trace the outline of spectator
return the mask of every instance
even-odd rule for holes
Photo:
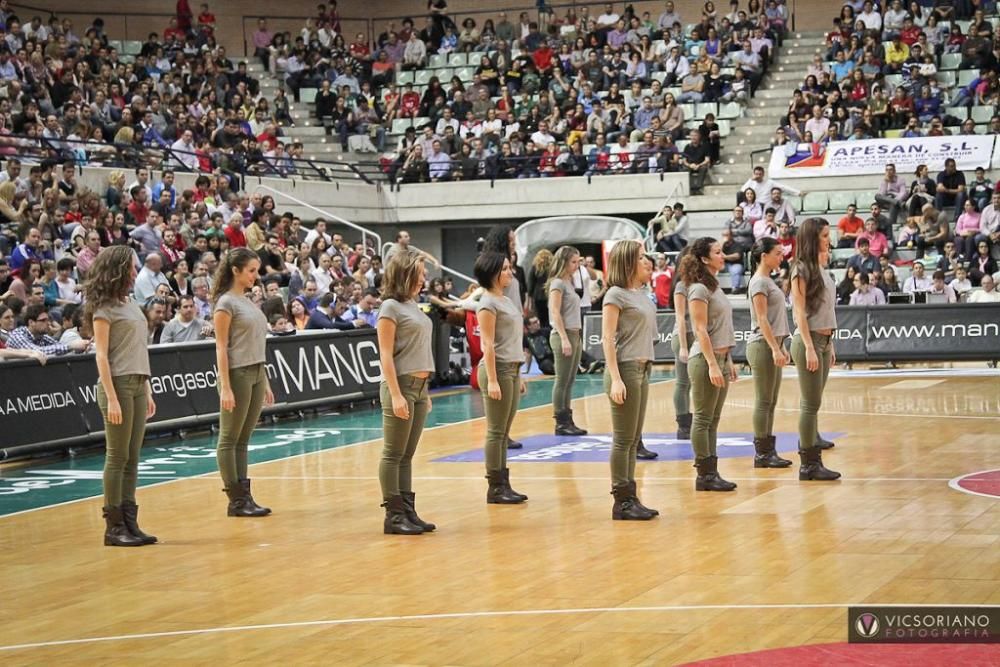
[[[962,297],[973,289],[973,285],[968,276],[968,271],[964,265],[961,265],[956,268],[954,279],[949,283],[959,300],[964,300]]]
[[[197,277],[192,280],[192,288],[194,295],[194,303],[196,310],[197,318],[201,320],[210,320],[212,316],[212,307],[209,300],[210,284],[208,278],[204,277]]]
[[[145,303],[149,299],[154,296],[158,285],[166,285],[169,289],[169,282],[162,270],[163,264],[161,256],[157,253],[151,253],[146,256],[143,268],[139,271],[134,284],[133,292],[136,300],[141,304]]]
[[[49,334],[52,328],[48,312],[44,304],[33,304],[24,309],[24,325],[16,328],[10,333],[6,342],[6,348],[13,349],[33,350],[49,356],[60,356],[73,352],[82,352],[88,349],[91,341],[82,339],[66,345],[61,344]]]
[[[767,208],[773,208],[775,212],[775,221],[779,224],[784,222],[795,228],[796,212],[790,201],[782,197],[783,191],[780,187],[776,186],[770,190],[770,200],[766,205]]]
[[[932,286],[932,281],[925,276],[925,270],[923,264],[916,261],[913,265],[913,271],[910,277],[905,280],[903,286],[903,291],[912,294],[916,292],[925,292],[930,290]]]
[[[858,239],[857,247],[858,253],[852,256],[848,261],[847,266],[852,267],[859,273],[868,274],[879,270],[880,266],[878,257],[871,253],[869,239],[865,238]]]
[[[857,306],[885,305],[886,301],[885,295],[881,289],[873,288],[870,284],[870,279],[868,274],[864,272],[860,272],[854,276],[855,291],[851,294],[849,305]]]
[[[856,215],[857,207],[853,203],[847,206],[847,212],[845,216],[841,218],[837,225],[839,231],[838,248],[853,248],[857,246],[859,238],[864,230],[864,220]]]
[[[890,163],[885,166],[885,178],[881,181],[878,192],[875,197],[875,201],[889,210],[890,225],[894,227],[908,195],[908,190],[902,179],[897,176],[895,164]]]
[[[955,292],[951,286],[945,282],[945,275],[944,271],[938,270],[934,272],[931,286],[927,294],[942,295],[946,296],[948,303],[957,303],[957,297]]]
[[[984,240],[979,242],[976,253],[972,256],[968,258],[969,266],[969,276],[974,286],[980,285],[984,276],[997,274],[998,268],[998,262],[991,257],[988,243]]]
[[[29,227],[25,233],[21,244],[17,245],[11,254],[9,260],[9,265],[12,270],[19,270],[26,262],[33,261],[40,261],[45,258],[41,249],[42,239],[41,233],[37,227]]]
[[[956,213],[961,212],[964,207],[964,203],[967,197],[965,175],[958,170],[954,159],[949,158],[945,162],[945,169],[938,174],[936,182],[935,208],[942,212],[949,206],[954,206]]]
[[[996,290],[994,278],[990,275],[986,274],[981,278],[981,290],[976,290],[970,293],[968,300],[969,303],[991,303],[995,304],[1000,303],[1000,291]]]
[[[869,218],[865,223],[865,231],[859,235],[856,245],[859,249],[863,240],[867,240],[869,243],[871,254],[878,258],[888,254],[889,250],[889,243],[887,238],[881,231],[877,229],[877,224],[875,218]]]
[[[355,322],[346,321],[340,318],[348,308],[345,300],[332,293],[322,295],[318,306],[310,313],[306,329],[320,329],[351,330],[356,328]]]
[[[691,131],[690,140],[683,152],[682,164],[687,168],[690,174],[690,182],[691,194],[696,195],[703,194],[705,178],[711,165],[710,150],[708,146],[702,142],[701,135],[698,131]]]
[[[981,214],[977,211],[975,202],[971,199],[966,199],[964,203],[964,210],[958,217],[955,227],[955,240],[956,246],[960,253],[969,259],[975,255],[978,242],[982,237],[981,230]]]
[[[734,240],[732,234],[729,229],[722,230],[722,251],[725,262],[725,269],[730,274],[731,282],[731,293],[740,293],[743,289],[743,279],[745,270],[744,263],[744,250]]]
[[[203,340],[211,329],[210,325],[197,317],[197,309],[193,296],[184,295],[180,297],[176,315],[164,326],[159,343],[174,343],[191,342]]]

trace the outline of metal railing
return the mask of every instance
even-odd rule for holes
[[[440,271],[462,279],[466,281],[470,284],[478,284],[476,279],[441,263],[439,259],[435,258],[437,267]],[[380,250],[380,256],[384,258],[388,249],[394,244],[387,242],[379,246]],[[410,243],[409,248],[426,254],[430,254]]]

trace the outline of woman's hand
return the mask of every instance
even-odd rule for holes
[[[725,378],[721,369],[716,363],[709,368],[709,373],[710,381],[713,386],[721,388],[725,386]]]
[[[836,364],[836,354],[835,349],[831,343],[830,349],[831,353],[831,361],[830,363],[831,367],[835,366]]]
[[[500,386],[497,381],[488,381],[487,393],[490,398],[494,400],[502,400],[502,394]]]
[[[264,405],[269,407],[274,405],[275,401],[275,397],[272,390],[269,385],[265,394],[264,401]]]
[[[622,380],[614,380],[611,385],[610,396],[611,400],[616,404],[623,405],[627,397],[627,392],[625,384]]]
[[[405,398],[400,394],[398,395],[393,395],[391,399],[393,413],[398,419],[408,420],[410,416],[409,407]]]
[[[156,405],[154,400],[151,394],[147,394],[147,399],[146,418],[150,419],[155,416],[156,412]]]
[[[520,393],[523,397],[527,392],[527,385],[524,379],[520,379],[519,384],[520,382]]]
[[[789,358],[784,348],[779,346],[772,349],[772,356],[774,365],[780,368],[786,366],[789,360]]]
[[[107,415],[107,422],[113,425],[121,425],[123,420],[121,407],[117,398],[108,400]]]
[[[225,387],[220,391],[221,406],[224,411],[232,411],[235,407],[235,398],[231,388]]]
[[[567,340],[563,338],[561,346],[563,356],[571,356],[572,352],[572,347],[571,343]]]
[[[689,359],[689,351],[682,346],[679,350],[678,355],[678,361],[681,363],[687,364]]]
[[[809,348],[806,352],[806,366],[808,371],[812,372],[816,372],[819,368],[819,362],[817,354],[814,348]]]
[[[730,382],[736,382],[738,379],[738,373],[735,365],[730,361],[729,368],[729,376]]]

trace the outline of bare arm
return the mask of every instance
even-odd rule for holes
[[[230,384],[228,346],[232,314],[222,310],[216,310],[213,316],[213,322],[216,333],[217,376],[220,393],[221,408],[228,411],[233,409],[235,401]]]
[[[818,360],[808,323],[808,318],[805,301],[806,282],[802,277],[796,277],[792,283],[793,318],[806,350],[807,358],[807,370],[814,373],[818,368]]]
[[[380,317],[376,326],[380,359],[383,377],[389,387],[390,395],[395,399],[396,397],[403,398],[399,385],[393,357],[394,352],[396,331],[397,327],[395,321]]]
[[[773,359],[777,365],[783,366],[787,359],[784,349],[780,344],[774,334],[767,317],[767,296],[764,294],[755,294],[752,300],[752,306],[754,310],[761,333],[772,352]],[[778,363],[779,358],[783,363]]]
[[[680,341],[680,348],[686,356],[690,343],[687,339],[687,327],[685,324],[685,320],[687,313],[687,300],[684,294],[675,293],[674,298],[675,317],[678,323],[678,334]]]
[[[478,319],[480,329],[481,347],[483,351],[483,362],[485,366],[487,378],[487,394],[495,400],[500,400],[502,396],[498,381],[496,366],[495,336],[496,330],[496,313],[488,310],[479,310]]]
[[[100,384],[104,391],[108,402],[108,421],[112,424],[120,424],[122,419],[121,409],[113,382],[112,373],[108,356],[110,333],[110,321],[103,319],[94,319],[93,324],[95,347],[95,356]]]

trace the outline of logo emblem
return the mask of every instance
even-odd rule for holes
[[[855,622],[855,630],[861,637],[869,639],[877,635],[880,625],[877,617],[870,613],[864,613],[859,616]]]

